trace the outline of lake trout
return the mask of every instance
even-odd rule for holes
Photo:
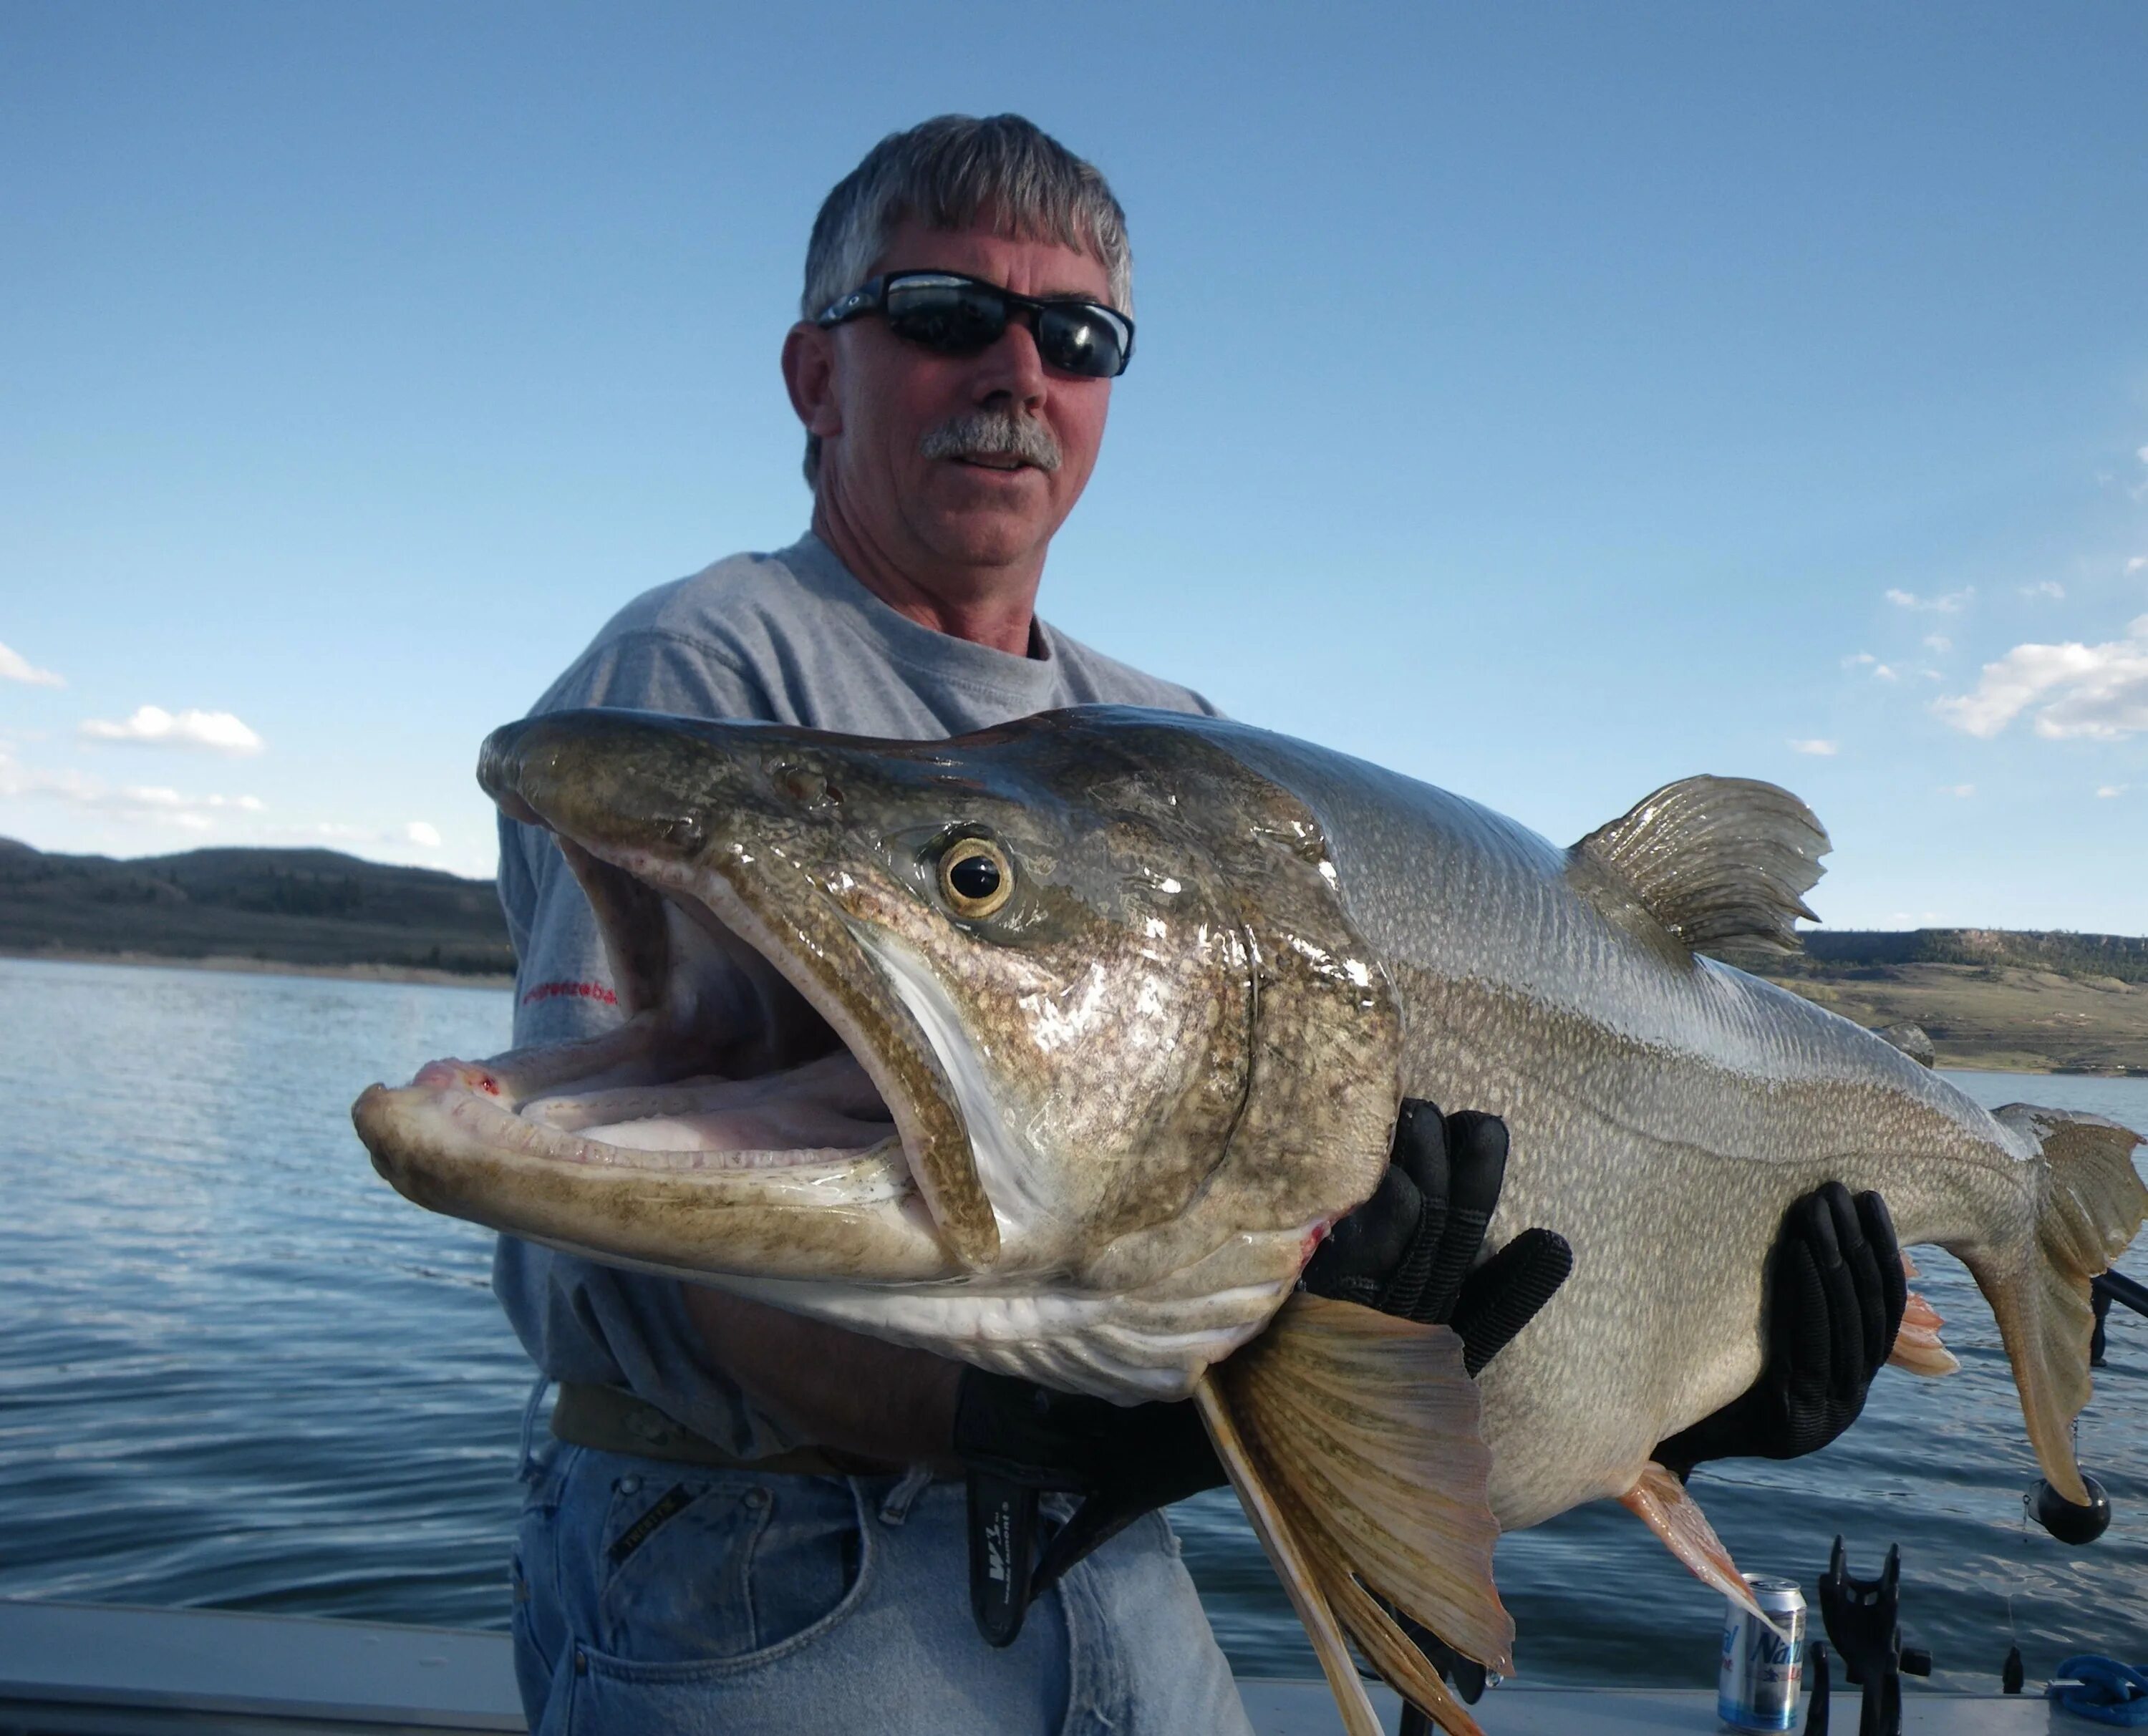
[[[428,1066],[409,1086],[368,1090],[354,1117],[381,1174],[418,1203],[602,1260],[710,1283],[900,1342],[1122,1402],[1198,1395],[1227,1463],[1311,1625],[1322,1598],[1381,1670],[1453,1729],[1473,1728],[1386,1619],[1369,1588],[1492,1668],[1509,1671],[1511,1627],[1489,1584],[1493,1538],[1598,1497],[1624,1499],[1704,1578],[1739,1596],[1736,1570],[1652,1447],[1745,1392],[1762,1366],[1764,1266],[1787,1206],[1828,1179],[1885,1194],[1904,1245],[1938,1244],[1965,1262],[1997,1316],[2039,1462],[2061,1496],[2085,1500],[2068,1431],[2089,1390],[2090,1281],[2130,1242],[2148,1205],[2125,1128],[2022,1106],[1993,1114],[1860,1027],[1709,956],[1734,947],[1789,946],[1828,840],[1804,805],[1773,785],[1706,776],[1670,785],[1566,850],[1472,802],[1353,759],[1229,722],[1107,706],[1051,713],[948,741],[897,742],[614,711],[552,713],[501,729],[484,746],[479,780],[509,815],[553,830],[601,922],[625,1024],[592,1041]],[[1325,1228],[1373,1192],[1405,1095],[1503,1116],[1513,1149],[1488,1247],[1539,1224],[1572,1244],[1572,1279],[1473,1383],[1450,1334],[1292,1292]],[[1951,1364],[1915,1304],[1897,1357],[1927,1373]]]

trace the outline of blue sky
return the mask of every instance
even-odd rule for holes
[[[943,110],[1026,112],[1106,170],[1131,213],[1141,339],[1091,490],[1053,550],[1044,613],[1082,639],[1203,690],[1237,715],[1365,755],[1481,799],[1566,841],[1671,778],[1704,770],[1776,779],[1813,802],[1838,846],[1814,903],[1833,925],[1977,924],[2148,931],[2148,9],[2135,5],[1802,8],[1514,6],[742,8],[649,5],[0,4],[0,831],[47,848],[142,855],[212,842],[319,843],[488,873],[491,820],[469,773],[484,730],[521,711],[621,601],[731,551],[788,543],[809,509],[776,361],[816,203],[881,133]]]

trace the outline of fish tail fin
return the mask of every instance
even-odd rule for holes
[[[1267,1332],[1214,1371],[1247,1459],[1298,1542],[1326,1601],[1377,1670],[1450,1732],[1477,1728],[1378,1603],[1382,1598],[1462,1653],[1500,1674],[1512,1674],[1513,1623],[1493,1584],[1493,1549],[1500,1532],[1488,1498],[1490,1454],[1483,1439],[1478,1392],[1452,1329],[1418,1324],[1353,1304],[1300,1293],[1291,1297]]]
[[[1965,1248],[1962,1255],[1993,1309],[2014,1373],[2030,1438],[2046,1478],[2060,1497],[2078,1506],[2089,1499],[2073,1454],[2070,1425],[2090,1392],[2089,1358],[2093,1326],[2091,1283],[2131,1242],[2148,1213],[2148,1193],[2131,1158],[2140,1136],[2105,1118],[2014,1104],[1995,1112],[1997,1120],[2040,1151],[2035,1180],[2039,1195],[2034,1230],[2025,1248]]]

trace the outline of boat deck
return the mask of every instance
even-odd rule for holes
[[[0,1736],[165,1736],[216,1731],[245,1736],[437,1736],[439,1732],[524,1732],[505,1634],[232,1612],[0,1600]],[[1493,1691],[1475,1710],[1489,1736],[1619,1736],[1718,1730],[1710,1693],[1508,1687]],[[1972,1697],[1923,1692],[1912,1683],[1905,1698],[1905,1733],[1952,1733],[1952,1736],[2016,1736],[2022,1732],[2097,1728],[2054,1713],[2036,1697]],[[1239,1685],[1259,1736],[1335,1736],[1341,1725],[1323,1683],[1244,1678]],[[1836,1728],[1856,1728],[1856,1698],[1837,1689]],[[1391,1731],[1398,1714],[1393,1695],[1373,1690]]]

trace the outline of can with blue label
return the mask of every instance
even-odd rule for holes
[[[1735,1731],[1776,1732],[1794,1730],[1797,1727],[1805,1628],[1806,1601],[1795,1581],[1745,1574],[1744,1580],[1755,1602],[1783,1631],[1779,1631],[1734,1603],[1729,1607],[1723,1633],[1718,1708],[1722,1724]]]

